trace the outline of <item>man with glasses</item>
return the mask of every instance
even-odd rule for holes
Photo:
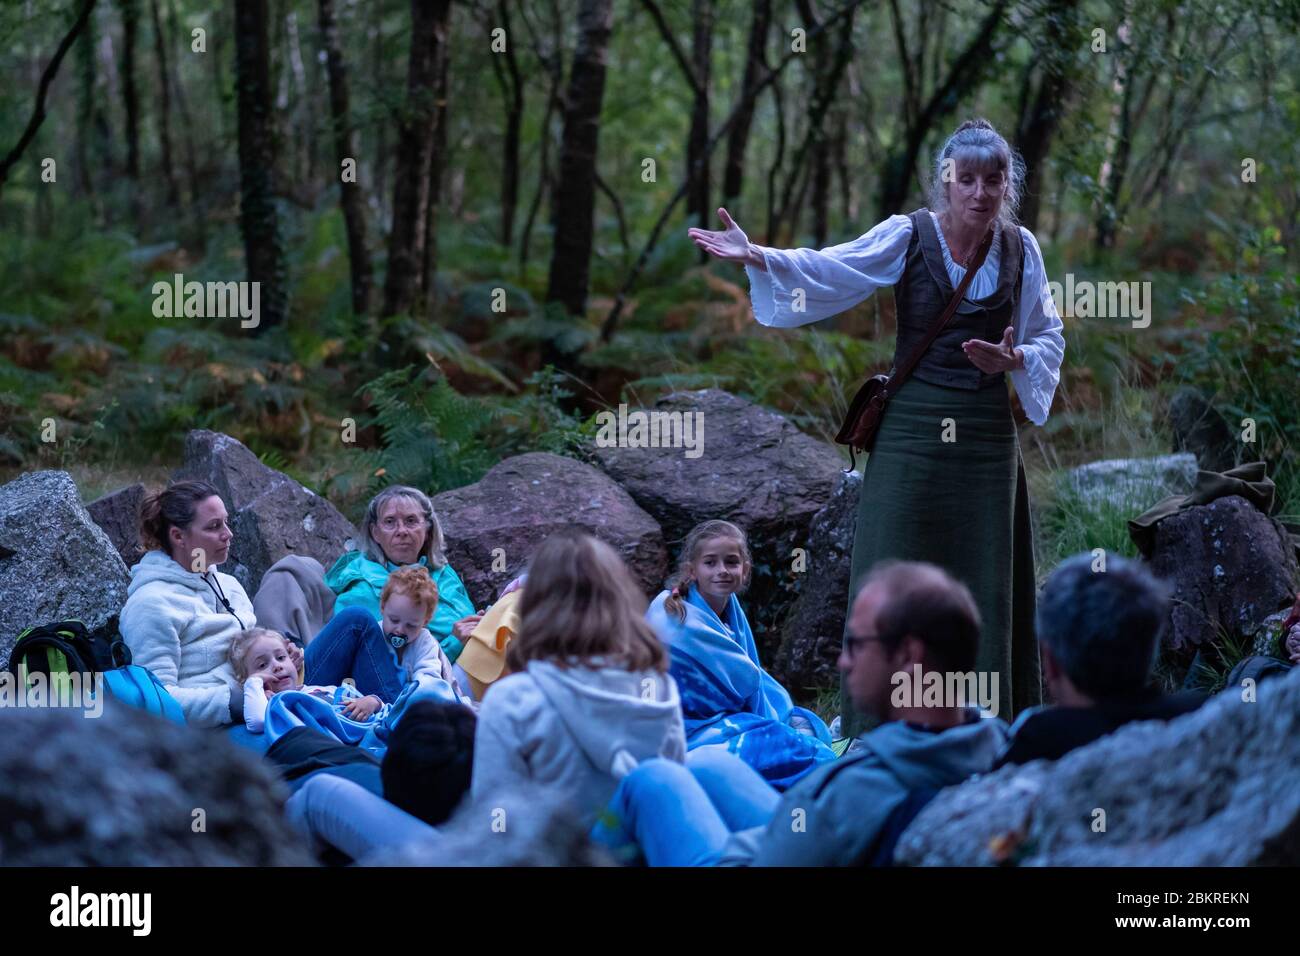
[[[937,680],[924,678],[933,672],[945,687],[956,686],[947,676],[974,672],[980,632],[979,613],[969,589],[935,565],[916,562],[881,562],[868,573],[853,603],[843,650],[837,663],[854,708],[881,723],[859,739],[860,750],[817,769],[784,794],[767,826],[733,834],[720,861],[725,865],[827,866],[870,863],[889,817],[916,791],[933,791],[989,770],[1007,742],[1006,724],[995,718],[984,718],[968,701],[920,693],[919,685],[939,686]]]

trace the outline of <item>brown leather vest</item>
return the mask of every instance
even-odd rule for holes
[[[1022,277],[1023,253],[1019,228],[1003,225],[1000,231],[1000,254],[998,284],[990,296],[972,301],[968,294],[912,372],[915,377],[932,384],[973,390],[1004,383],[1005,373],[986,374],[973,365],[961,348],[961,343],[972,338],[998,343],[1006,327],[1015,325]],[[908,214],[913,226],[907,252],[904,272],[894,287],[898,330],[894,358],[895,368],[917,348],[938,320],[956,290],[947,272],[936,224],[926,207]]]

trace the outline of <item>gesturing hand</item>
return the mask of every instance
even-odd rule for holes
[[[1006,327],[1001,342],[991,343],[976,339],[971,339],[962,343],[963,351],[971,362],[984,373],[991,374],[1023,368],[1023,352],[1013,346],[1014,327]]]
[[[749,240],[744,231],[737,225],[724,208],[720,207],[717,211],[723,224],[726,228],[721,231],[713,231],[692,227],[688,229],[688,235],[700,249],[720,259],[745,263],[750,260]]]

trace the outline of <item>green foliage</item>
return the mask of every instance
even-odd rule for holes
[[[1156,503],[1145,496],[1140,499],[1113,498],[1093,499],[1082,496],[1062,470],[1052,476],[1050,489],[1042,506],[1037,531],[1037,574],[1042,580],[1062,561],[1070,556],[1100,548],[1110,555],[1136,556],[1137,552],[1128,531],[1127,521]]]
[[[1251,654],[1251,641],[1244,639],[1237,639],[1220,629],[1218,636],[1212,643],[1203,646],[1190,669],[1186,683],[1189,688],[1203,691],[1208,694],[1216,694],[1225,689],[1228,675],[1240,661]]]
[[[1294,497],[1300,465],[1300,452],[1291,439],[1300,432],[1300,278],[1288,260],[1276,228],[1242,230],[1240,268],[1217,276],[1200,292],[1188,298],[1206,318],[1207,331],[1197,336],[1182,354],[1162,356],[1164,364],[1181,380],[1205,390],[1224,413],[1233,431],[1241,431],[1244,418],[1256,421],[1258,456],[1272,463],[1272,477],[1288,494],[1283,504],[1292,514],[1300,510],[1300,498]]]
[[[357,396],[368,395],[371,414],[358,423],[379,428],[382,447],[370,456],[373,491],[391,484],[411,484],[431,494],[477,481],[494,462],[494,456],[480,439],[494,413],[482,403],[459,395],[434,368],[424,368],[417,373],[410,367],[389,371],[358,389]]]
[[[549,366],[530,376],[520,396],[463,396],[432,366],[415,373],[413,366],[388,372],[361,387],[356,394],[368,398],[370,414],[358,424],[378,427],[381,448],[365,453],[372,491],[393,483],[410,484],[432,493],[473,483],[502,458],[535,450],[575,456],[594,434],[595,424],[563,409],[571,395],[561,374]]]

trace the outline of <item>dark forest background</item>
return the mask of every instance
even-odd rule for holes
[[[1078,462],[1171,451],[1168,402],[1178,388],[1197,388],[1233,427],[1250,417],[1289,516],[1300,514],[1296,372],[1300,367],[1300,185],[1298,5],[1280,0],[837,0],[232,0],[3,0],[0,28],[0,481],[36,467],[71,470],[86,499],[135,480],[162,481],[176,464],[185,432],[199,426],[234,433],[266,461],[332,498],[352,519],[377,486],[400,480],[434,492],[474,481],[503,456],[536,449],[576,453],[594,433],[593,412],[623,402],[648,403],[671,388],[716,385],[777,409],[829,441],[857,383],[889,363],[893,299],[881,294],[840,318],[792,333],[757,326],[740,267],[705,261],[684,234],[689,224],[715,228],[720,204],[761,244],[820,247],[858,236],[887,215],[921,206],[932,153],[963,118],[987,116],[1022,153],[1030,171],[1021,219],[1039,237],[1052,279],[1152,282],[1152,325],[1066,315],[1067,357],[1051,420],[1021,433],[1037,509],[1041,574],[1065,554],[1099,545],[1132,554],[1122,511],[1082,507],[1060,476]],[[260,280],[262,321],[154,317],[152,284],[178,273],[193,281]],[[356,443],[339,440],[347,418],[358,422]],[[42,441],[43,422],[54,420],[59,440]]]

